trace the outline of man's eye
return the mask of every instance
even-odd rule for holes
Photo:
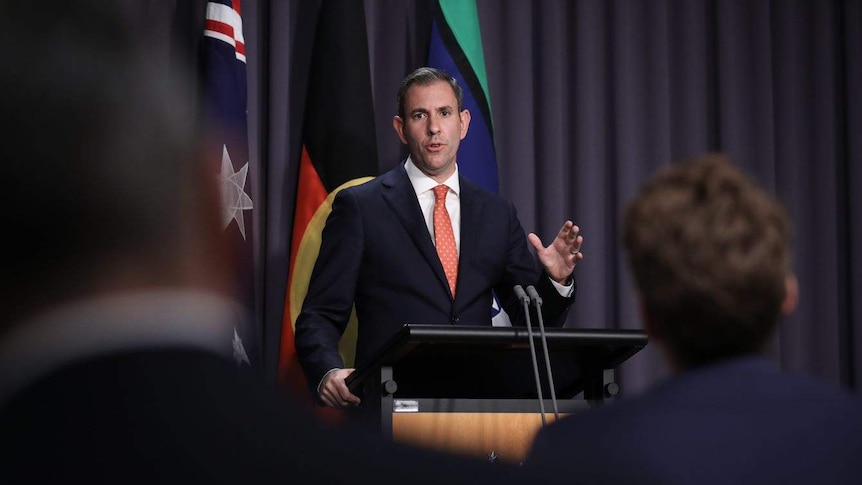
[[[443,117],[448,117],[451,113],[451,111],[449,110],[441,110],[440,115]]]
[[[425,118],[425,113],[414,113],[412,117],[415,120],[421,120]]]

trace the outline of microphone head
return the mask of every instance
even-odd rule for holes
[[[526,286],[526,292],[529,296],[533,303],[537,305],[542,305],[542,300],[537,291],[533,285]]]
[[[530,300],[526,293],[521,285],[514,285],[513,290],[517,298],[518,298],[524,303],[529,303]]]

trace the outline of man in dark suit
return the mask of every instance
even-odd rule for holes
[[[790,268],[790,231],[787,216],[778,202],[756,186],[722,156],[709,156],[665,171],[650,180],[627,210],[624,223],[624,241],[640,298],[641,317],[653,345],[659,345],[676,375],[639,398],[617,402],[583,415],[566,418],[538,432],[528,460],[530,466],[571,476],[573,482],[619,484],[721,484],[858,483],[862,474],[862,401],[844,390],[807,377],[783,373],[762,354],[780,317],[794,311],[799,288]]]
[[[512,204],[459,176],[456,161],[459,143],[467,134],[471,115],[462,105],[462,92],[455,79],[441,70],[422,67],[406,77],[398,91],[398,114],[393,121],[394,129],[411,154],[404,163],[368,183],[338,193],[323,233],[323,240],[296,328],[296,351],[312,392],[325,404],[338,408],[359,404],[359,398],[351,393],[343,381],[354,369],[345,369],[337,347],[354,303],[359,324],[355,366],[366,366],[377,350],[406,323],[490,326],[492,289],[516,324],[524,324],[513,290],[514,285],[535,285],[544,300],[543,317],[550,325],[562,324],[575,293],[573,270],[583,256],[580,250],[583,240],[578,227],[567,220],[550,246],[544,247],[535,233],[528,236],[537,253],[541,268],[528,250],[526,237]]]
[[[0,269],[0,483],[48,483],[365,483],[528,483],[528,477],[517,468],[423,453],[358,434],[337,433],[319,426],[286,398],[235,366],[231,358],[231,337],[236,312],[229,296],[230,256],[225,250],[217,178],[199,154],[189,82],[171,75],[145,41],[134,3],[66,0],[46,8],[37,2],[3,2],[0,8],[0,65],[0,110],[7,119],[0,151],[5,228]]]

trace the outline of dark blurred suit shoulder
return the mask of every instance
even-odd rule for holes
[[[728,361],[684,374],[657,387],[640,397],[620,401],[583,415],[570,417],[541,431],[537,437],[528,464],[569,474],[574,482],[615,484],[719,484],[858,483],[862,474],[862,400],[843,390],[804,376],[781,373],[772,363],[760,358],[745,358]]]
[[[275,396],[253,382],[231,363],[217,356],[196,350],[141,351],[104,356],[66,366],[32,384],[9,402],[0,415],[1,469],[26,482],[56,481],[66,476],[90,476],[97,482],[156,483],[169,476],[178,482],[238,483],[286,477],[287,470],[278,465],[282,461],[302,473],[302,465],[316,459],[296,460],[303,440],[294,437],[307,435],[311,428],[298,419],[290,417],[290,409],[274,405]]]
[[[174,349],[129,352],[107,355],[65,366],[31,384],[6,403],[0,413],[0,467],[4,483],[56,483],[83,480],[87,483],[362,483],[367,480],[376,483],[468,484],[481,483],[530,483],[536,475],[518,468],[424,452],[386,443],[381,439],[350,432],[337,432],[317,424],[310,414],[222,357],[198,350]]]

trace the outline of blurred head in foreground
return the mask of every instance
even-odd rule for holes
[[[709,155],[662,171],[647,182],[624,214],[624,243],[639,295],[644,325],[652,340],[660,344],[673,367],[678,370],[700,366],[731,357],[763,351],[781,315],[793,312],[798,296],[797,281],[791,272],[790,227],[786,213],[778,201],[756,185],[722,155]]]
[[[3,237],[0,310],[6,322],[15,322],[44,307],[84,296],[135,288],[192,287],[222,291],[226,280],[224,265],[214,264],[222,255],[218,216],[218,194],[214,179],[198,155],[192,99],[186,80],[169,72],[158,53],[143,50],[137,21],[119,6],[123,3],[61,2],[47,10],[32,2],[5,2],[0,9],[0,36],[3,40],[0,109],[7,121],[0,150],[7,235]],[[11,324],[3,323],[0,334]]]

